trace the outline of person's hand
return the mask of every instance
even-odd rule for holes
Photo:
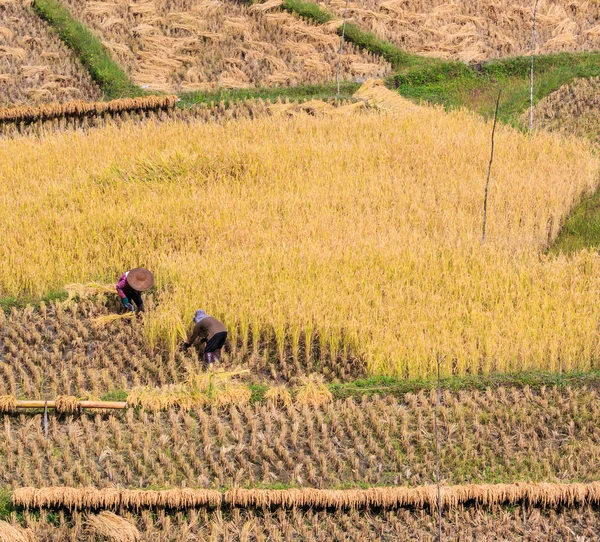
[[[132,312],[136,311],[135,310],[133,304],[127,299],[129,298],[123,298],[122,301],[125,308],[126,309]]]
[[[184,342],[182,346],[183,349],[186,350],[191,346],[191,344],[187,342]]]

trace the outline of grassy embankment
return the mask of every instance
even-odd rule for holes
[[[33,5],[35,12],[55,30],[64,43],[76,53],[83,65],[89,72],[92,78],[102,90],[107,100],[128,97],[138,97],[144,94],[143,90],[134,84],[127,75],[110,56],[108,52],[97,37],[93,34],[82,24],[73,18],[69,11],[58,0],[34,0]]]

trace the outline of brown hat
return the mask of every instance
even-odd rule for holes
[[[148,270],[144,268],[137,268],[130,270],[127,276],[127,282],[131,288],[137,291],[144,291],[149,289],[153,286],[154,282],[154,277],[152,273]]]

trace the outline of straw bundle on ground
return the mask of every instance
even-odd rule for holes
[[[412,112],[417,112],[423,108],[402,97],[397,93],[386,88],[382,80],[376,79],[369,79],[364,83],[354,95],[354,97],[364,100],[368,105],[377,109]]]
[[[0,542],[30,542],[31,539],[28,534],[23,528],[16,526],[4,521],[0,521]]]
[[[322,375],[313,374],[301,379],[301,385],[296,388],[296,392],[295,399],[298,404],[303,405],[319,406],[333,401],[333,397],[329,389],[325,383]]]
[[[216,490],[200,489],[177,489],[157,491],[54,487],[46,488],[20,488],[13,491],[12,500],[14,505],[29,508],[44,508],[65,507],[71,510],[86,508],[171,508],[180,509],[200,507],[220,507],[223,503],[230,507],[256,508],[281,507],[287,508],[304,507],[333,508],[338,509],[415,507],[437,507],[437,486],[431,485],[416,487],[382,487],[340,490],[304,488],[295,488],[280,490],[235,488],[222,493]],[[443,487],[441,493],[444,508],[453,508],[471,502],[486,506],[524,502],[536,506],[553,508],[561,506],[570,507],[600,503],[600,482],[563,484],[518,482],[513,484],[475,485],[464,485]]]
[[[93,324],[98,327],[103,327],[111,323],[119,320],[130,319],[134,318],[137,314],[134,312],[128,312],[120,314],[112,314],[100,316],[96,318],[92,319]]]
[[[88,516],[86,523],[87,531],[92,537],[99,536],[111,542],[137,542],[141,536],[139,530],[127,520],[111,512],[105,511]]]

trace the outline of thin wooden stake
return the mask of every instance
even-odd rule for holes
[[[536,0],[533,9],[533,26],[532,33],[531,56],[530,81],[530,114],[529,133],[531,134],[533,127],[533,96],[534,74],[534,55],[536,39],[536,23],[537,9],[539,0]]]
[[[45,401],[44,410],[44,419],[43,417],[44,425],[44,436],[46,440],[48,437],[48,403],[49,402]]]
[[[442,359],[438,354],[436,357],[437,367],[437,395],[434,419],[435,444],[436,458],[436,474],[437,496],[438,520],[438,542],[442,542],[442,504],[441,495],[440,472],[439,445],[438,424],[438,413],[441,400],[440,368]]]
[[[485,239],[486,226],[487,218],[487,208],[488,194],[489,184],[494,153],[494,139],[498,113],[499,105],[502,89],[500,88],[497,96],[495,109],[493,126],[491,138],[491,150],[486,183],[485,187],[484,198],[483,215],[482,236],[481,243],[483,243]]]
[[[345,11],[344,9],[343,20],[342,34],[341,38],[339,54],[339,58],[336,75],[337,91],[337,98],[340,99],[340,76],[341,64],[343,53],[343,48],[345,35],[346,21],[347,13],[349,2],[349,0],[346,0]]]

